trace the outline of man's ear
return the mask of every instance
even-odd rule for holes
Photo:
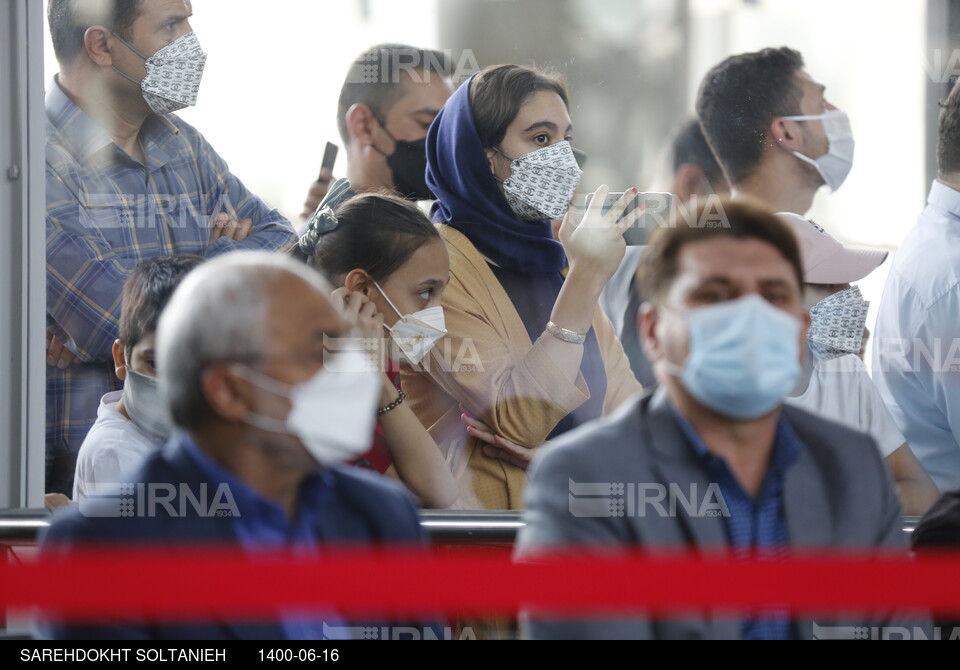
[[[367,105],[360,103],[356,103],[350,107],[346,114],[346,123],[348,131],[352,141],[362,148],[373,144],[372,136],[376,120],[371,110]]]
[[[368,274],[363,269],[354,269],[346,276],[344,285],[349,291],[361,293],[369,297],[370,292],[374,287],[372,280]]]
[[[102,26],[91,26],[85,31],[83,42],[85,51],[90,60],[102,67],[109,67],[113,65],[113,59],[110,41],[111,34],[109,30]]]
[[[201,385],[204,397],[214,414],[224,419],[241,422],[246,417],[253,400],[249,396],[249,388],[233,375],[229,373],[227,365],[215,365],[205,370],[202,376]]]
[[[770,135],[773,143],[776,143],[791,151],[800,151],[803,147],[803,140],[799,122],[786,120],[781,117],[773,119],[769,128]]]
[[[637,330],[644,353],[648,361],[652,364],[659,360],[663,355],[661,343],[659,341],[656,331],[659,319],[659,315],[656,310],[653,304],[649,302],[645,302],[641,306],[638,312],[637,319]]]
[[[705,175],[701,167],[695,164],[689,163],[685,163],[677,170],[674,181],[674,192],[680,202],[685,203],[689,202],[693,196],[704,196],[709,194],[704,189],[705,179]]]
[[[115,366],[115,374],[121,381],[125,381],[127,375],[126,370],[125,348],[122,340],[118,339],[113,344],[112,349],[112,353]]]

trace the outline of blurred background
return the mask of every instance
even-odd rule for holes
[[[951,73],[960,71],[958,45],[960,4],[954,0],[725,0],[275,0],[195,0],[192,24],[209,56],[198,106],[180,114],[201,130],[249,188],[296,223],[308,187],[318,173],[325,141],[340,143],[336,128],[336,103],[347,65],[368,46],[387,41],[448,50],[464,79],[479,67],[506,62],[539,65],[565,74],[571,86],[575,145],[589,154],[581,191],[605,182],[616,189],[657,187],[668,173],[667,146],[677,125],[691,115],[698,86],[707,69],[731,54],[787,44],[803,53],[809,74],[827,86],[827,99],[850,114],[857,143],[854,169],[836,195],[822,188],[810,216],[847,243],[896,249],[915,221],[935,173],[936,100],[946,98]],[[878,304],[889,263],[860,285],[867,299]],[[57,67],[48,40],[46,61],[48,80]],[[335,172],[342,175],[345,158],[342,151]]]

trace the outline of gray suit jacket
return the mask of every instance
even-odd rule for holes
[[[610,417],[574,430],[547,447],[533,465],[525,495],[525,526],[520,532],[515,550],[518,561],[529,561],[550,548],[575,545],[574,552],[608,553],[626,548],[722,550],[729,545],[722,516],[692,514],[681,504],[664,516],[648,505],[645,516],[627,508],[623,516],[585,516],[583,483],[606,483],[675,485],[684,496],[694,489],[702,496],[710,484],[707,473],[693,447],[681,431],[663,390],[628,402]],[[784,484],[784,510],[790,545],[796,548],[840,550],[870,548],[907,549],[901,526],[901,507],[889,473],[871,437],[784,405],[783,414],[803,443],[802,455],[787,472]],[[740,619],[707,615],[696,618],[648,620],[640,612],[635,619],[546,620],[540,615],[525,615],[525,636],[541,639],[639,639],[740,638]],[[850,617],[850,623],[817,619],[818,626],[868,626],[888,617],[889,613],[874,613],[867,622],[866,617]],[[797,621],[800,638],[814,638],[813,620]],[[632,496],[629,504],[636,505],[641,496]],[[914,626],[912,619],[899,625]]]

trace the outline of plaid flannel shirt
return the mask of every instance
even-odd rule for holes
[[[70,494],[76,453],[96,418],[101,396],[122,386],[114,374],[111,347],[119,335],[120,295],[125,280],[141,262],[161,255],[187,253],[209,257],[240,250],[288,251],[297,239],[290,223],[249,192],[197,130],[174,115],[148,117],[139,136],[146,160],[144,165],[121,150],[101,127],[65,94],[55,79],[46,96],[47,129],[46,172],[47,323],[49,332],[61,339],[79,360],[66,370],[47,367],[47,490]],[[236,220],[250,218],[254,223],[252,234],[241,242],[226,238],[210,243],[214,217],[223,211]]]

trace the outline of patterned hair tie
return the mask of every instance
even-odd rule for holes
[[[346,179],[339,179],[332,184],[327,194],[321,202],[315,212],[307,222],[307,230],[299,241],[300,250],[309,257],[313,254],[321,236],[339,229],[339,222],[333,209],[342,202],[350,192],[351,182]]]

